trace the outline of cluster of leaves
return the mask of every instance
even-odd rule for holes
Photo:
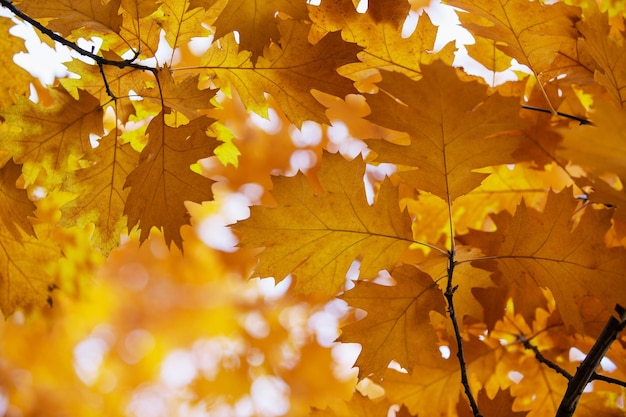
[[[145,403],[157,400],[171,414],[214,412],[250,415],[378,416],[395,406],[399,415],[567,415],[622,416],[626,340],[618,335],[625,324],[626,216],[624,195],[626,142],[626,49],[623,10],[613,3],[570,0],[553,4],[524,0],[447,0],[476,40],[467,53],[491,71],[503,71],[515,60],[529,69],[497,87],[454,66],[454,44],[433,52],[437,29],[423,11],[412,34],[403,37],[403,25],[409,12],[424,5],[400,0],[371,1],[364,14],[349,0],[294,1],[202,0],[48,0],[0,1],[2,5],[37,28],[46,42],[56,41],[83,56],[66,64],[74,75],[43,88],[10,59],[23,45],[8,33],[13,21],[1,17],[3,76],[15,80],[0,90],[0,310],[6,317],[25,310],[39,319],[24,325],[15,320],[0,327],[0,396],[23,415],[47,415],[45,409],[70,410],[77,397],[55,395],[61,390],[78,394],[88,406],[81,413],[146,415]],[[222,254],[202,243],[201,220],[221,205],[218,190],[234,192],[252,182],[267,190],[248,218],[233,227],[243,248],[234,254]],[[337,297],[353,308],[342,325],[340,342],[361,344],[357,376],[337,372],[333,348],[319,344],[307,321]],[[253,275],[293,281],[287,297],[265,297],[243,278]],[[367,150],[348,159],[337,152],[338,130],[365,142]],[[94,373],[81,364],[80,346],[95,347],[108,372]],[[315,162],[306,173],[286,175],[294,151],[305,151]],[[193,370],[174,380],[164,377],[173,350]],[[253,393],[264,386],[290,407],[266,406]],[[79,38],[100,38],[99,52],[78,47]],[[302,145],[295,138],[313,125],[319,137]],[[190,51],[194,39],[214,38],[200,55]],[[52,358],[36,340],[51,340],[62,358]],[[573,350],[600,353],[579,367]],[[374,174],[378,167],[393,166],[393,173],[383,179]],[[103,285],[95,290],[89,280],[97,270]],[[253,114],[268,118],[273,126],[264,128]],[[166,59],[160,51],[163,40],[173,52]],[[604,356],[615,366],[595,370]],[[46,370],[54,361],[61,370],[52,377]],[[30,86],[39,94],[36,103],[26,97]],[[356,268],[359,276],[353,284],[345,276]],[[26,382],[25,368],[38,378]],[[589,381],[594,387],[578,398]]]

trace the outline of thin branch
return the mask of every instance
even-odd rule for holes
[[[0,5],[8,9],[14,14],[23,20],[27,22],[44,34],[53,40],[72,49],[81,55],[92,59],[100,66],[114,66],[120,68],[126,68],[128,67],[145,71],[156,72],[155,68],[132,62],[138,55],[138,51],[135,51],[135,55],[132,59],[119,61],[107,59],[92,52],[79,47],[76,43],[68,40],[47,28],[37,21],[20,10],[9,0],[0,0]]]
[[[601,361],[612,344],[617,338],[619,334],[626,326],[626,310],[618,304],[615,308],[619,316],[619,320],[613,316],[610,317],[600,335],[594,344],[586,357],[578,368],[576,373],[569,383],[560,405],[556,413],[556,417],[571,417],[575,410],[581,395],[587,384],[594,378],[595,372]]]
[[[568,380],[572,380],[574,377],[565,370],[556,364],[552,362],[543,356],[537,347],[531,344],[529,340],[523,335],[519,335],[518,338],[523,344],[525,348],[534,351],[535,357],[539,362],[544,364],[556,372],[568,379]]]
[[[594,125],[590,120],[580,117],[568,114],[562,112],[556,111],[556,115],[568,118],[577,121],[582,125]],[[549,109],[542,108],[526,105],[520,106],[524,109],[541,112],[551,114],[555,114]]]
[[[448,313],[452,322],[455,334],[457,345],[457,357],[459,362],[461,374],[461,381],[470,404],[474,417],[482,417],[475,399],[471,391],[471,390],[467,373],[467,365],[465,361],[463,344],[459,326],[455,311],[453,299],[454,294],[459,285],[453,286],[453,275],[455,264],[454,255],[454,251],[449,251],[449,264],[447,272],[447,287],[444,295],[448,305]]]
[[[624,387],[626,387],[626,382],[618,379],[603,375],[595,373],[594,374],[591,379],[592,381],[595,380],[601,381],[617,385]]]

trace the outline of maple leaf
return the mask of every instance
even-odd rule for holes
[[[28,217],[32,216],[36,207],[28,198],[26,190],[17,188],[16,182],[22,173],[21,166],[16,164],[10,160],[0,169],[0,216],[1,224],[0,228],[6,228],[16,241],[21,238],[20,229],[30,235],[34,235],[34,231],[31,223],[29,222]]]
[[[394,163],[414,168],[400,174],[411,185],[418,189],[432,193],[446,201],[452,201],[476,188],[487,175],[473,172],[477,168],[514,162],[512,154],[517,147],[519,139],[514,133],[524,125],[519,116],[518,99],[495,94],[488,97],[486,87],[475,81],[463,83],[456,74],[456,70],[439,61],[422,68],[423,78],[418,81],[414,81],[402,74],[392,72],[384,74],[382,82],[377,85],[387,94],[378,93],[367,99],[373,113],[367,119],[384,127],[408,133],[410,137],[410,145],[396,145],[382,140],[366,140],[367,144],[378,154],[377,161]],[[401,104],[389,95],[399,99]]]
[[[189,167],[199,160],[210,156],[219,142],[205,133],[213,119],[199,117],[185,125],[174,127],[166,126],[162,114],[154,118],[150,123],[147,130],[148,141],[139,158],[139,164],[127,177],[123,188],[131,187],[123,213],[128,216],[128,224],[129,228],[139,224],[142,241],[147,238],[152,227],[163,228],[166,242],[174,242],[178,247],[182,247],[182,238],[179,230],[182,225],[188,223],[188,214],[184,205],[185,200],[198,203],[212,199],[211,180],[193,172]]]
[[[295,20],[308,20],[308,11],[305,1],[277,0],[269,2],[261,2],[246,0],[228,0],[215,23],[216,28],[215,37],[220,38],[234,31],[239,32],[241,49],[251,51],[254,58],[262,55],[265,47],[269,45],[270,41],[277,42],[282,35],[276,24],[283,19],[277,16],[278,12],[285,13]],[[191,7],[201,6],[208,9],[217,4],[220,0],[191,0]]]
[[[341,342],[356,342],[362,344],[362,351],[355,365],[359,367],[361,376],[373,374],[381,375],[392,360],[397,361],[401,366],[410,370],[417,363],[424,363],[441,356],[437,348],[438,338],[430,322],[429,315],[432,310],[445,316],[445,303],[441,292],[430,276],[409,265],[404,265],[394,269],[391,275],[396,281],[396,285],[384,286],[369,282],[357,282],[355,287],[344,294],[341,298],[347,301],[351,306],[365,310],[368,316],[355,323],[342,328]]]
[[[22,233],[18,240],[3,226],[0,230],[0,282],[0,311],[5,317],[11,315],[18,309],[29,310],[46,306],[51,304],[50,293],[56,286],[56,278],[54,272],[55,265],[61,257],[61,253],[58,247],[53,241],[40,239]]]
[[[555,298],[557,306],[567,325],[579,332],[584,331],[582,317],[575,301],[587,295],[596,296],[610,312],[616,304],[624,304],[626,300],[626,289],[611,284],[620,280],[622,272],[626,266],[626,251],[622,248],[605,248],[604,235],[610,226],[611,210],[586,210],[575,229],[571,230],[571,217],[577,204],[567,189],[558,194],[550,193],[543,214],[528,208],[522,202],[513,216],[505,212],[491,216],[497,227],[497,232],[486,232],[472,231],[460,239],[465,243],[480,248],[486,256],[486,260],[475,260],[471,264],[488,270],[492,268],[492,260],[496,260],[498,269],[507,280],[515,281],[526,275],[532,278],[538,286],[549,289]]]
[[[169,108],[177,111],[181,113],[190,120],[199,116],[200,109],[206,109],[214,107],[210,101],[217,91],[208,89],[198,90],[198,75],[186,77],[182,82],[176,83],[170,71],[167,66],[157,71],[157,81],[156,86],[145,87],[137,93],[141,96],[150,99],[158,104],[162,104]]]
[[[15,64],[12,59],[0,61],[0,76],[3,79],[11,79],[11,82],[3,83],[0,89],[0,109],[16,102],[16,96],[26,95],[28,92],[28,86],[31,81],[32,76],[22,68]],[[18,52],[24,50],[24,45],[23,40],[10,35],[9,29],[15,25],[9,18],[2,17],[0,20],[0,33],[3,39],[0,49],[1,56],[11,56]]]
[[[280,44],[274,43],[268,47],[264,56],[259,58],[254,66],[250,60],[250,53],[239,52],[233,36],[229,35],[214,44],[204,56],[202,62],[208,69],[209,76],[216,76],[216,84],[227,91],[231,86],[235,88],[247,108],[263,116],[267,115],[267,107],[265,93],[269,93],[276,101],[291,122],[299,126],[307,119],[326,123],[325,108],[309,92],[314,89],[340,97],[356,92],[350,81],[337,73],[336,68],[356,60],[356,53],[361,49],[356,45],[342,41],[339,35],[326,37],[315,45],[310,44],[307,39],[310,25],[290,20],[279,20],[278,25],[281,35]]]
[[[42,167],[48,171],[57,171],[61,172],[68,167],[68,159],[81,156],[91,147],[89,139],[89,133],[102,134],[102,112],[98,100],[84,91],[79,91],[77,101],[61,87],[49,90],[54,101],[54,106],[46,107],[36,104],[24,97],[20,97],[17,103],[0,111],[0,117],[4,118],[6,124],[14,128],[0,136],[0,144],[11,153],[16,163],[23,164],[30,164]]]
[[[496,47],[512,58],[516,59],[519,63],[527,66],[536,74],[540,74],[551,67],[552,62],[560,50],[575,43],[578,34],[574,26],[575,22],[580,19],[580,9],[561,3],[557,3],[549,5],[539,2],[531,2],[520,0],[482,0],[478,1],[458,0],[446,0],[446,4],[463,9],[457,13],[464,27],[470,30],[476,36],[483,37],[496,42]]]
[[[316,196],[306,177],[300,174],[293,178],[274,178],[272,195],[278,203],[278,207],[252,207],[250,218],[236,225],[234,229],[241,233],[241,245],[245,248],[265,247],[254,273],[263,276],[273,276],[280,281],[291,273],[296,277],[295,290],[301,293],[321,292],[334,295],[343,287],[348,269],[354,260],[360,259],[361,277],[373,279],[382,269],[392,269],[402,253],[411,242],[410,218],[399,210],[397,199],[397,189],[387,181],[383,183],[376,202],[372,207],[367,204],[363,181],[365,165],[361,160],[346,161],[342,156],[324,153],[321,170],[316,174],[325,194]]]
[[[125,224],[123,217],[124,209],[129,190],[124,188],[127,176],[137,165],[139,154],[131,148],[130,144],[122,144],[113,131],[100,140],[97,147],[84,156],[91,163],[89,167],[77,171],[63,184],[63,189],[78,194],[77,198],[63,207],[63,214],[60,224],[64,226],[76,225],[84,227],[91,222],[96,225],[92,242],[97,247],[102,248],[106,253],[119,244],[119,236]]]

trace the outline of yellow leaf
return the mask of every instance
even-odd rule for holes
[[[4,39],[0,46],[0,53],[5,59],[0,60],[0,77],[5,80],[10,79],[10,82],[4,82],[0,88],[0,109],[16,102],[16,97],[28,94],[28,87],[32,78],[29,73],[22,68],[15,64],[11,57],[18,52],[25,50],[24,45],[22,40],[10,35],[9,30],[15,24],[8,18],[0,17],[0,35]]]
[[[337,293],[344,285],[347,271],[354,260],[359,259],[361,275],[365,278],[374,278],[381,269],[392,269],[404,250],[411,242],[410,218],[400,210],[397,201],[397,189],[387,181],[383,183],[376,203],[372,206],[368,205],[363,184],[364,164],[361,160],[347,161],[339,155],[324,154],[322,166],[318,174],[319,181],[325,192],[317,197],[304,175],[300,174],[293,178],[276,177],[272,194],[278,203],[278,207],[252,207],[250,219],[237,224],[235,228],[242,235],[241,246],[246,247],[265,247],[254,273],[263,276],[274,276],[279,281],[291,273],[296,277],[295,290],[301,293],[322,292],[329,295]]]
[[[0,118],[4,118],[6,124],[14,128],[0,137],[0,144],[12,153],[14,159],[17,163],[30,165],[50,172],[57,171],[61,172],[69,167],[68,160],[73,157],[78,158],[91,148],[89,137],[89,133],[102,134],[102,111],[97,99],[83,91],[79,91],[77,101],[62,88],[50,89],[55,105],[49,108],[34,103],[21,96],[16,104],[0,111]]]
[[[250,53],[237,52],[237,46],[232,35],[228,35],[210,48],[203,58],[203,62],[210,76],[217,76],[216,83],[221,89],[234,87],[248,109],[263,116],[267,116],[267,105],[264,94],[268,93],[274,98],[291,122],[299,126],[305,120],[326,122],[325,109],[309,92],[313,89],[341,97],[356,91],[349,80],[339,75],[336,71],[338,67],[354,61],[359,50],[357,45],[342,41],[339,35],[326,37],[316,45],[311,45],[307,39],[310,25],[290,20],[284,21],[280,20],[278,26],[281,34],[280,43],[274,43],[267,49],[264,57],[260,57],[254,67],[250,59]]]
[[[128,216],[129,229],[136,225],[140,226],[142,242],[147,238],[152,227],[163,228],[166,243],[174,242],[178,247],[182,247],[182,239],[179,228],[188,222],[189,216],[184,204],[185,201],[200,202],[212,199],[211,185],[212,181],[192,171],[189,167],[199,160],[210,156],[219,143],[215,138],[207,136],[206,132],[212,120],[205,117],[196,118],[188,124],[176,127],[171,127],[164,124],[162,113],[153,119],[147,129],[148,142],[141,153],[138,166],[127,177],[124,188],[131,187],[123,213]]]
[[[56,243],[50,240],[44,240],[22,233],[19,239],[15,239],[5,228],[0,228],[0,289],[0,311],[5,317],[11,315],[18,309],[29,310],[36,308],[41,308],[52,303],[50,295],[56,285],[56,278],[54,272],[55,264],[62,255]]]
[[[130,144],[122,144],[113,131],[100,140],[98,146],[86,155],[90,163],[88,167],[77,171],[64,184],[64,189],[78,195],[76,199],[65,205],[62,210],[63,214],[60,224],[66,227],[73,225],[84,227],[90,223],[96,224],[92,241],[95,246],[102,249],[106,253],[119,244],[119,237],[126,223],[123,218],[124,207],[130,190],[124,188],[126,177],[137,165],[139,158],[139,154],[131,148]]]

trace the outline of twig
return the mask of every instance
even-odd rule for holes
[[[17,16],[23,20],[29,23],[51,39],[64,45],[72,49],[81,55],[92,59],[101,67],[105,65],[110,66],[114,66],[120,68],[126,68],[128,67],[140,70],[156,73],[156,69],[155,68],[132,62],[138,55],[137,50],[135,53],[135,57],[131,60],[125,60],[119,61],[107,59],[92,52],[79,47],[76,43],[68,40],[47,28],[37,21],[20,10],[9,0],[0,0],[0,5],[8,9]]]
[[[556,413],[556,417],[571,417],[575,410],[581,395],[586,386],[594,378],[595,371],[611,345],[617,338],[619,334],[626,326],[626,310],[618,304],[615,308],[619,316],[619,320],[612,316],[608,319],[607,323],[586,357],[578,368],[576,373],[569,383],[560,405]]]
[[[475,399],[472,393],[469,385],[469,381],[467,373],[467,365],[464,356],[464,351],[461,334],[456,316],[453,300],[454,294],[459,285],[453,286],[453,275],[455,264],[454,255],[454,251],[450,251],[448,255],[449,257],[449,264],[447,272],[447,287],[444,295],[447,301],[448,307],[448,313],[452,322],[455,334],[457,345],[457,357],[459,362],[461,374],[461,381],[470,404],[474,417],[482,417]]]
[[[531,344],[529,340],[523,335],[519,335],[518,337],[522,342],[525,348],[534,351],[535,357],[539,362],[544,364],[556,372],[563,376],[569,380],[573,380],[573,376],[565,370],[556,364],[552,362],[546,358],[542,355],[537,347]]]
[[[568,114],[562,112],[556,111],[556,115],[578,121],[582,125],[594,125],[590,120],[580,117]],[[541,112],[551,114],[555,114],[549,109],[542,108],[526,105],[520,106],[524,109]]]
[[[591,379],[593,382],[593,380],[597,380],[617,385],[624,387],[626,387],[626,382],[618,379],[607,376],[594,373],[594,374]]]

